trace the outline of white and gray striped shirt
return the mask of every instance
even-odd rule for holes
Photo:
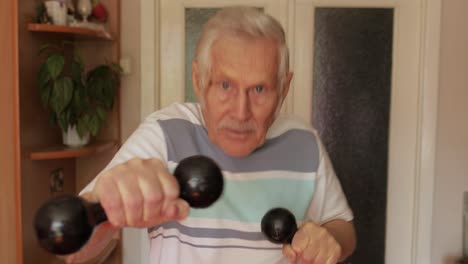
[[[192,103],[176,103],[150,115],[127,140],[106,169],[133,158],[158,158],[165,162],[171,172],[183,158],[194,155],[205,155],[215,160],[222,169],[225,181],[225,186],[222,197],[211,207],[203,209],[191,209],[188,219],[178,222],[170,222],[148,229],[150,245],[150,263],[190,264],[219,263],[227,264],[234,263],[289,263],[282,255],[281,247],[266,240],[260,229],[260,222],[264,214],[273,207],[287,207],[295,216],[299,223],[310,220],[320,224],[335,219],[352,220],[353,216],[328,157],[315,131],[304,123],[289,117],[279,116],[269,130],[264,144],[247,157],[238,158],[227,155],[209,140],[204,124],[199,105]],[[94,180],[84,190],[90,190],[94,184]]]

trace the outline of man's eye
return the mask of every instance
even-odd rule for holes
[[[258,93],[262,93],[264,90],[264,86],[260,85],[256,85],[258,86],[255,86],[255,92]]]
[[[221,87],[225,90],[227,90],[230,86],[228,82],[224,81],[221,83]]]

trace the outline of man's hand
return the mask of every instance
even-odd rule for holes
[[[148,227],[160,224],[167,221],[184,219],[188,216],[189,210],[189,206],[187,202],[179,198],[179,187],[177,181],[174,176],[169,173],[167,169],[161,161],[157,159],[132,159],[109,170],[100,175],[89,200],[97,202],[98,200],[104,209],[111,224],[116,227]]]
[[[294,236],[291,244],[287,244],[283,246],[283,255],[287,257],[292,263],[296,263],[297,259],[302,264],[336,264],[341,256],[342,250],[340,245],[328,231],[327,229],[312,222],[308,222],[301,226]]]

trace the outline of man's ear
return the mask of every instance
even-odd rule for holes
[[[201,98],[203,97],[201,93],[202,88],[201,90],[199,79],[200,81],[200,75],[198,66],[195,60],[193,60],[192,63],[192,84],[194,91],[195,95],[197,98],[199,102],[201,102]]]
[[[284,83],[284,87],[282,91],[282,100],[283,102],[286,97],[289,91],[291,81],[293,77],[293,72],[289,72],[287,75],[285,85]]]

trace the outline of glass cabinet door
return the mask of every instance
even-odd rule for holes
[[[195,54],[195,49],[197,41],[200,35],[202,30],[202,26],[209,20],[209,18],[215,14],[219,8],[186,8],[185,11],[185,79],[185,84],[184,101],[191,102],[197,101],[192,88],[191,65],[192,60],[193,61]]]
[[[328,152],[355,216],[355,224],[359,245],[355,253],[344,263],[384,263],[387,192],[387,180],[388,146],[393,36],[393,21],[394,11],[390,8],[315,8],[314,31],[312,85],[312,123],[319,133]]]

